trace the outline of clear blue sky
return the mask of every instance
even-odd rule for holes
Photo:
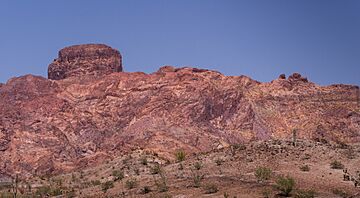
[[[192,66],[217,70],[227,75],[247,75],[254,79],[265,82],[277,78],[282,72],[288,75],[294,72],[300,72],[314,82],[324,85],[336,83],[355,84],[360,85],[360,0],[247,0],[141,0],[105,0],[63,0],[59,1],[39,0],[34,1],[18,0],[0,0],[0,82],[6,82],[10,77],[31,74],[47,76],[47,66],[57,55],[58,50],[68,45],[87,43],[104,43],[121,50],[125,71],[143,71],[149,73],[156,71],[161,65]]]

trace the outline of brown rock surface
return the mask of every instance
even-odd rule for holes
[[[70,77],[76,77],[84,75],[100,75],[107,74],[115,72],[121,72],[122,70],[121,57],[120,52],[108,46],[101,44],[86,44],[84,45],[76,45],[64,48],[65,49],[60,50],[58,58],[54,60],[54,62],[49,65],[48,72],[48,79],[59,80],[64,79]]]
[[[101,79],[89,74],[80,78],[66,78],[66,77],[79,75],[78,70],[66,72],[63,80],[53,81],[40,77],[29,75],[11,79],[0,88],[0,172],[10,174],[19,170],[25,175],[67,171],[84,166],[101,162],[105,159],[134,148],[142,148],[154,151],[165,156],[171,156],[175,150],[182,148],[189,152],[207,151],[223,145],[261,139],[290,139],[294,128],[298,129],[298,138],[342,142],[360,142],[360,132],[359,86],[344,85],[320,86],[310,82],[301,83],[291,80],[275,80],[270,83],[261,83],[244,76],[225,76],[218,72],[187,67],[183,68],[163,67],[158,72],[147,74],[139,72],[131,73],[120,72],[104,75]],[[60,60],[56,64],[61,63],[66,55],[60,54]]]

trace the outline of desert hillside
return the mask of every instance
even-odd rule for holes
[[[360,141],[360,113],[359,86],[338,84],[327,86],[319,86],[296,72],[288,77],[283,74],[271,82],[259,82],[246,76],[226,76],[217,71],[188,67],[177,68],[170,66],[164,66],[154,73],[126,72],[119,51],[105,45],[93,44],[66,47],[61,50],[58,57],[48,66],[48,78],[30,75],[15,77],[0,85],[0,179],[8,180],[16,175],[24,181],[45,176],[51,178],[62,174],[65,180],[68,175],[83,169],[87,179],[106,181],[111,167],[126,168],[125,173],[139,180],[141,184],[151,185],[152,175],[141,176],[150,171],[150,167],[137,165],[140,174],[127,173],[138,160],[131,157],[142,157],[146,153],[146,157],[152,159],[151,164],[161,164],[173,183],[170,188],[172,192],[181,194],[187,192],[193,164],[199,160],[206,165],[204,177],[221,187],[220,193],[230,192],[231,196],[245,193],[243,197],[259,197],[263,188],[271,185],[271,181],[259,182],[254,179],[253,173],[258,166],[263,165],[272,169],[276,175],[288,173],[293,174],[301,187],[314,187],[325,196],[335,184],[351,193],[356,193],[351,182],[341,183],[342,172],[327,169],[332,160],[343,160],[356,176],[359,163],[359,150],[357,145]],[[181,151],[192,157],[183,163],[183,170],[177,171],[174,154]],[[93,192],[100,193],[99,189],[86,187],[77,192],[79,196]],[[299,172],[299,166],[307,164],[311,167],[309,173]],[[198,197],[203,194],[196,188],[188,197]],[[235,145],[246,145],[244,149],[231,152]],[[213,164],[214,157],[225,161],[219,165]],[[354,155],[350,160],[345,153],[350,148]],[[139,197],[134,189],[124,194]],[[302,159],[308,151],[311,157],[307,162]],[[119,163],[124,161],[124,157],[131,158],[130,164]],[[302,142],[295,146],[281,146],[298,141]],[[248,195],[241,189],[251,187]],[[121,185],[115,184],[115,189],[124,189]],[[114,196],[117,192],[111,190],[109,195]],[[41,184],[50,184],[48,180]],[[94,176],[101,175],[102,179]]]

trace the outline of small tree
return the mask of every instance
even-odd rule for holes
[[[280,191],[280,194],[286,197],[288,197],[292,191],[295,185],[295,180],[289,176],[283,177],[285,176],[280,176],[277,180],[275,186],[276,189]]]

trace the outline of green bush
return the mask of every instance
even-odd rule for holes
[[[124,172],[119,170],[114,170],[112,173],[113,178],[114,176],[114,181],[122,180],[124,177]]]
[[[264,167],[258,167],[255,171],[255,177],[257,178],[258,182],[262,182],[270,179],[272,174],[272,170],[270,168]]]
[[[209,184],[205,186],[205,194],[212,194],[218,192],[218,187],[214,184]]]
[[[128,189],[132,189],[136,187],[137,186],[137,182],[136,179],[128,179],[125,183],[125,187]]]
[[[107,190],[113,188],[114,186],[113,181],[108,181],[104,183],[101,185],[101,187],[103,192],[107,192]]]
[[[310,167],[308,165],[304,165],[299,167],[301,171],[307,172],[310,171]]]
[[[280,176],[277,180],[275,186],[276,189],[279,190],[281,195],[288,197],[292,191],[295,185],[295,180],[289,176],[283,177],[285,176]]]
[[[179,152],[178,150],[175,154],[175,155],[177,162],[181,162],[185,160],[186,156],[186,155],[185,151],[181,150]]]
[[[295,194],[295,196],[293,197],[298,198],[314,198],[316,193],[315,192],[314,190],[298,190]]]
[[[333,169],[343,169],[344,167],[344,165],[339,161],[336,160],[330,163],[330,167]]]

